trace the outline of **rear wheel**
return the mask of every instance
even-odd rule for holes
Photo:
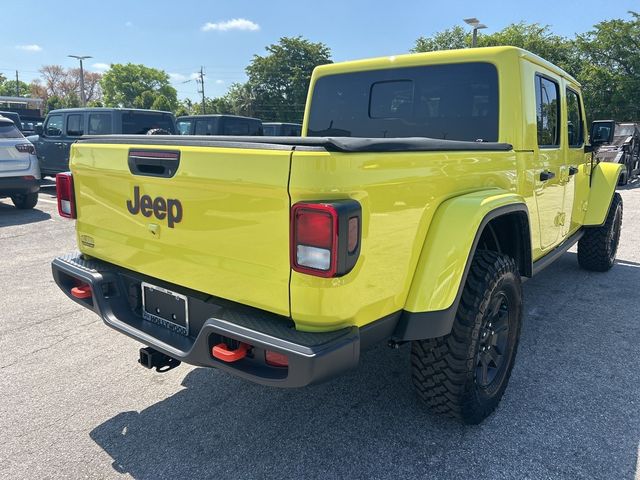
[[[481,250],[476,253],[471,266],[451,333],[442,337],[412,342],[411,362],[413,383],[420,398],[435,412],[456,418],[468,424],[477,424],[492,413],[505,392],[514,362],[521,329],[522,309],[521,281],[516,263],[512,258],[492,251]]]
[[[588,270],[602,272],[607,271],[613,266],[618,248],[622,222],[623,208],[622,199],[619,193],[615,193],[605,222],[603,226],[592,228],[587,228],[583,236],[578,243],[578,262],[581,268]]]
[[[19,209],[33,209],[36,205],[38,201],[38,192],[33,193],[23,194],[18,194],[11,196],[12,201],[15,207]]]

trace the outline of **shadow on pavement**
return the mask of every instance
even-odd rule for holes
[[[638,349],[640,334],[637,305],[640,267],[624,260],[605,275],[579,271],[574,254],[567,254],[525,286],[525,323],[519,353],[508,390],[498,411],[480,426],[468,427],[427,413],[411,390],[408,362],[408,345],[396,352],[380,345],[364,353],[360,368],[331,382],[298,390],[277,390],[250,384],[214,370],[200,368],[190,371],[183,380],[184,389],[142,411],[123,412],[91,430],[90,437],[113,458],[113,469],[139,479],[223,477],[246,478],[545,478],[634,479],[640,435],[640,367]],[[626,298],[637,299],[624,306]]]
[[[49,220],[51,215],[38,209],[37,204],[35,209],[29,210],[20,210],[15,208],[8,199],[8,203],[7,201],[0,202],[0,227],[22,225]]]

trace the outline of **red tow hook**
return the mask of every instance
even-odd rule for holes
[[[81,299],[91,298],[92,296],[91,286],[87,284],[81,284],[71,289],[71,295],[76,298]]]
[[[219,343],[212,348],[212,353],[213,357],[225,362],[229,363],[244,359],[251,345],[244,343],[239,343],[238,348],[234,350],[230,350],[228,346],[224,343]]]

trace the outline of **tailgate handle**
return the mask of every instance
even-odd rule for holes
[[[179,166],[180,160],[180,151],[150,150],[129,150],[128,163],[131,173],[135,175],[170,178],[174,176]]]

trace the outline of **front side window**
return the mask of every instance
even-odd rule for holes
[[[103,135],[112,133],[111,124],[111,114],[107,113],[93,113],[89,115],[89,120],[88,133],[92,135]]]
[[[481,62],[386,69],[332,75],[319,78],[315,84],[311,102],[307,136],[342,136],[375,138],[420,137],[468,141],[498,141],[499,101],[498,72],[493,64]]]
[[[177,123],[178,134],[183,135],[189,135],[192,123],[192,121],[190,120],[179,120]]]
[[[566,89],[567,102],[568,142],[569,147],[582,147],[584,141],[583,120],[579,97],[579,96],[574,90]]]
[[[62,135],[63,123],[63,115],[52,115],[48,117],[48,119],[45,128],[45,132],[46,136],[56,137]]]
[[[83,121],[83,114],[70,114],[67,118],[67,127],[66,134],[69,136],[82,136],[84,132]]]
[[[535,81],[537,128],[538,146],[543,147],[558,147],[560,143],[559,122],[560,115],[559,88],[558,84],[554,81],[540,75],[536,75]]]

